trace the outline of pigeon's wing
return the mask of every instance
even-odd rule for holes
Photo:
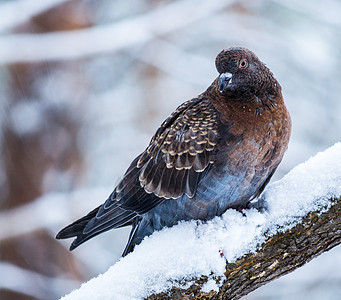
[[[120,207],[134,211],[140,214],[147,211],[165,199],[175,199],[185,194],[190,197],[194,196],[199,182],[202,177],[209,168],[210,164],[214,162],[214,152],[218,139],[218,125],[220,117],[219,113],[207,99],[203,98],[196,98],[182,104],[176,110],[160,127],[152,139],[147,149],[143,152],[129,169],[123,179],[116,188],[116,192],[115,199]],[[136,183],[141,191],[136,191]]]
[[[214,160],[214,154],[218,139],[218,129],[220,122],[220,114],[208,100],[202,96],[188,101],[179,106],[161,125],[151,140],[147,149],[133,161],[120,182],[109,198],[100,208],[96,217],[104,223],[107,218],[115,221],[114,226],[122,226],[130,224],[132,219],[148,211],[166,199],[175,199],[185,194],[192,198],[195,194],[199,181],[209,169]],[[120,207],[120,212],[115,211]]]
[[[56,238],[68,238],[73,236],[77,237],[71,246],[71,250],[96,235],[107,230],[133,224],[140,215],[148,211],[166,199],[175,199],[185,194],[192,198],[195,194],[199,181],[209,169],[214,160],[214,154],[218,139],[218,132],[219,114],[209,101],[204,98],[196,98],[182,104],[160,127],[152,139],[146,150],[133,161],[120,182],[106,202],[84,217],[63,229]]]
[[[162,125],[151,141],[148,147],[141,156],[137,162],[137,166],[140,170],[139,179],[141,185],[147,193],[152,193],[160,197],[176,199],[185,193],[191,198],[195,193],[199,176],[213,161],[213,151],[217,143],[218,133],[217,127],[218,121],[218,113],[208,100],[195,100],[186,103],[179,107]]]

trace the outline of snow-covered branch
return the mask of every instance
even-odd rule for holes
[[[238,299],[270,281],[290,272],[300,267],[315,257],[333,248],[341,243],[341,197],[337,199],[330,199],[331,206],[323,213],[319,210],[309,213],[294,227],[285,231],[270,236],[262,246],[256,253],[251,253],[239,258],[233,263],[228,263],[226,267],[225,277],[219,291],[202,291],[203,286],[207,283],[207,276],[203,276],[188,288],[173,287],[171,291],[164,292],[150,296],[148,299],[183,299],[185,295],[192,299]]]
[[[297,268],[321,253],[330,249],[341,242],[341,142],[295,168],[281,180],[269,186],[258,202],[264,209],[260,211],[254,208],[246,210],[242,214],[234,210],[229,210],[222,216],[205,223],[199,224],[195,221],[182,223],[172,228],[166,228],[145,239],[132,253],[119,261],[104,274],[86,283],[79,289],[64,298],[65,300],[84,299],[142,299],[148,297],[152,299],[172,299],[181,297],[187,293],[190,298],[196,295],[215,298],[222,295],[228,299],[237,299],[269,281]]]

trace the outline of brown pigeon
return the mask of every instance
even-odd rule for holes
[[[132,229],[123,256],[132,251],[145,237],[166,226],[170,227],[182,220],[208,220],[221,215],[229,208],[240,209],[246,208],[251,200],[260,195],[274,173],[283,156],[288,144],[291,128],[291,122],[289,114],[284,103],[280,85],[271,72],[258,58],[253,52],[244,48],[230,48],[219,53],[216,58],[216,67],[219,75],[205,92],[179,106],[161,125],[152,138],[148,146],[130,165],[123,178],[106,201],[87,215],[61,230],[57,235],[58,239],[77,237],[70,246],[71,250],[93,237],[110,229],[131,225]]]

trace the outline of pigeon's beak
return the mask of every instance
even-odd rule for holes
[[[229,83],[230,84],[232,81],[232,74],[228,72],[224,73],[222,73],[219,77],[219,90],[221,94],[224,90],[225,90]]]

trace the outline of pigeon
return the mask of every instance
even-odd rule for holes
[[[216,57],[215,64],[219,74],[207,90],[197,97],[183,103],[161,124],[145,150],[134,159],[121,180],[104,203],[62,230],[56,235],[57,240],[75,237],[70,247],[70,251],[95,236],[110,229],[132,226],[128,241],[122,256],[128,255],[147,236],[158,230],[176,225],[180,221],[200,220],[205,221],[221,215],[228,209],[242,210],[248,208],[251,201],[259,196],[269,182],[280,162],[288,145],[291,129],[291,119],[284,103],[280,85],[268,67],[251,51],[245,48],[236,47],[222,50]]]

